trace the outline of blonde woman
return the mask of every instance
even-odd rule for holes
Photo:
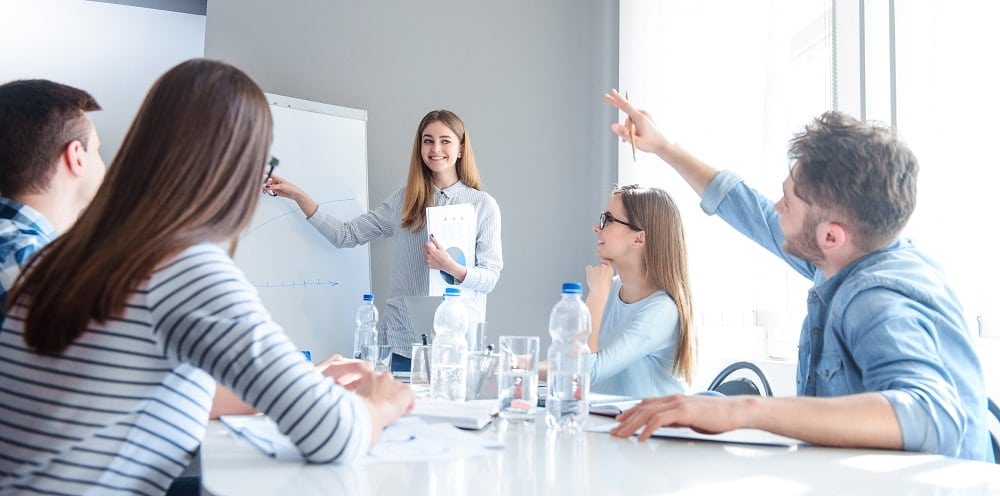
[[[163,75],[149,92],[92,203],[66,233],[46,246],[29,263],[9,295],[0,341],[0,416],[0,493],[23,491],[69,494],[120,492],[161,495],[189,463],[203,437],[217,380],[254,408],[270,416],[310,462],[349,462],[363,456],[382,430],[412,407],[412,392],[385,374],[366,373],[352,394],[310,364],[262,306],[257,293],[230,258],[239,233],[249,224],[264,176],[273,129],[268,104],[259,87],[240,70],[220,62],[198,59],[180,64]]]
[[[427,295],[429,269],[437,269],[449,275],[465,294],[472,294],[480,311],[485,309],[486,295],[494,289],[502,270],[501,229],[500,210],[494,198],[483,190],[470,136],[463,121],[450,110],[434,110],[425,115],[417,127],[410,158],[408,179],[405,187],[400,188],[373,210],[349,221],[340,221],[327,212],[299,187],[279,176],[273,176],[266,187],[271,193],[294,200],[312,225],[337,248],[359,246],[381,237],[393,237],[394,243],[389,295],[385,301],[378,333],[387,335],[387,341],[393,348],[392,370],[410,370],[411,345],[419,341],[402,296]],[[464,203],[473,204],[477,213],[475,260],[467,266],[457,263],[427,231],[425,209],[429,207]]]
[[[586,301],[592,315],[593,330],[588,343],[595,356],[591,376],[591,391],[639,398],[685,392],[693,374],[695,337],[692,325],[692,307],[687,271],[687,261],[684,234],[678,209],[669,195],[661,189],[631,185],[615,189],[593,229],[597,238],[597,255],[604,263],[587,268],[588,295]]]

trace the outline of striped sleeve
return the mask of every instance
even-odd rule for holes
[[[262,306],[257,293],[227,254],[215,245],[203,244],[190,248],[154,273],[149,280],[147,297],[154,327],[154,335],[170,358],[191,363],[204,370],[255,408],[271,417],[298,447],[308,461],[317,463],[354,461],[364,455],[371,441],[371,423],[366,406],[360,397],[347,391],[319,373],[303,356]]]
[[[367,212],[350,221],[340,221],[320,207],[308,220],[313,226],[337,248],[349,248],[367,243],[371,240],[392,235],[402,209],[403,192],[401,188],[384,201],[374,210]]]
[[[497,283],[503,266],[501,243],[501,218],[499,206],[493,198],[485,193],[470,189],[483,197],[481,201],[474,203],[477,210],[477,222],[476,257],[474,266],[467,267],[467,274],[460,287],[470,289],[487,294],[492,291]]]

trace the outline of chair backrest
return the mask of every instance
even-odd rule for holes
[[[993,417],[994,418],[988,420],[995,462],[1000,464],[1000,409],[994,401],[988,398],[988,408]]]
[[[761,387],[765,396],[774,396],[770,384],[762,370],[752,362],[740,361],[729,365],[722,370],[709,385],[708,389],[728,396],[735,395],[761,395]],[[755,374],[760,384],[760,388],[751,379],[741,378],[725,381],[731,374],[740,370],[749,370]]]

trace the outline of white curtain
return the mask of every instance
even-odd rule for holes
[[[776,200],[781,194],[781,184],[788,172],[787,143],[792,134],[831,105],[831,58],[829,1],[774,0],[770,1],[713,0],[702,1],[622,0],[620,22],[620,87],[636,105],[649,110],[667,136],[717,168],[734,170],[759,191]],[[761,324],[780,327],[797,336],[808,281],[786,269],[781,262],[743,238],[717,218],[709,218],[699,209],[697,197],[673,171],[654,156],[640,153],[638,163],[633,163],[631,151],[623,147],[619,164],[620,184],[636,182],[665,188],[682,207],[688,243],[695,309],[699,317],[704,371],[729,353],[767,357],[761,333],[745,332],[725,333],[727,329],[754,327],[754,311],[761,310],[779,320]]]

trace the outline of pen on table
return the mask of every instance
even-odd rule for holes
[[[636,162],[636,149],[635,138],[634,123],[632,122],[630,117],[627,117],[627,131],[631,147],[633,158],[633,162]],[[628,93],[626,90],[625,95],[625,100],[628,101]]]

